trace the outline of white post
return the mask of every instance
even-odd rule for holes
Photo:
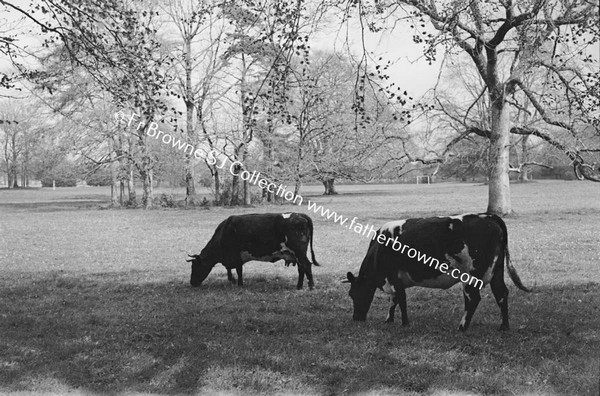
[[[53,180],[53,190],[55,190],[55,180]]]

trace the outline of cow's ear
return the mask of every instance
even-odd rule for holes
[[[350,283],[352,284],[355,280],[355,279],[354,275],[350,272],[348,272],[347,275],[347,280],[342,281],[342,283]]]

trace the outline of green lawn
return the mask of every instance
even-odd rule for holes
[[[508,278],[511,331],[499,333],[500,313],[489,288],[482,290],[482,300],[467,334],[456,331],[464,307],[460,286],[445,290],[410,289],[407,294],[411,327],[383,323],[388,307],[387,297],[378,291],[366,323],[351,321],[352,306],[347,285],[339,283],[348,270],[357,271],[370,241],[330,221],[311,213],[315,226],[315,254],[322,267],[314,267],[316,290],[295,291],[297,269],[279,264],[253,262],[244,266],[245,287],[228,285],[225,268],[218,265],[200,288],[191,289],[186,254],[200,252],[219,222],[234,213],[306,211],[306,207],[273,205],[253,208],[213,208],[209,210],[100,210],[107,201],[107,188],[79,188],[0,191],[0,392],[71,393],[246,394],[398,394],[599,395],[600,363],[600,184],[581,182],[551,181],[512,185],[514,215],[506,218],[512,259],[525,284],[536,286],[531,295],[517,290]],[[340,196],[322,197],[319,185],[304,188],[301,195],[362,223],[377,226],[390,219],[485,211],[488,187],[478,184],[442,184],[426,185],[339,186]]]

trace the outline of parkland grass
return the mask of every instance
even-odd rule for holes
[[[99,210],[107,201],[107,189],[83,188],[0,191],[0,392],[68,393],[241,394],[373,394],[598,395],[600,371],[600,185],[581,182],[551,181],[511,185],[515,214],[506,218],[512,259],[525,284],[536,288],[532,294],[520,292],[507,277],[511,331],[499,333],[500,313],[488,286],[482,290],[482,299],[469,330],[464,334],[456,330],[464,308],[460,285],[444,291],[412,288],[407,291],[411,327],[384,323],[389,298],[378,291],[366,322],[354,323],[347,285],[339,283],[347,271],[357,272],[370,240],[309,212],[315,223],[315,254],[322,266],[313,268],[316,290],[295,291],[296,269],[279,263],[251,262],[244,266],[245,287],[228,284],[224,267],[218,265],[199,288],[189,287],[190,268],[185,255],[200,252],[220,221],[233,213],[306,211],[306,207],[277,205],[248,208],[197,210]],[[485,211],[487,186],[443,183],[430,185],[340,186],[340,196],[322,197],[318,187],[303,188],[302,195],[359,222],[378,226],[392,219]]]

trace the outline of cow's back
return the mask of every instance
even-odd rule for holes
[[[433,266],[428,265],[434,258],[441,263],[450,263],[452,268],[457,268],[462,272],[466,272],[476,277],[482,277],[490,271],[490,266],[502,252],[504,237],[503,228],[489,215],[469,214],[460,216],[421,218],[417,218],[385,223],[378,232],[386,236],[385,240],[397,238],[404,248],[399,251],[392,249],[391,243],[387,246],[376,241],[372,241],[364,264],[373,268],[361,268],[361,273],[369,273],[381,283],[385,277],[394,276],[400,271],[407,273],[416,284],[442,276],[441,272]],[[417,250],[411,252],[409,257],[409,249]]]

